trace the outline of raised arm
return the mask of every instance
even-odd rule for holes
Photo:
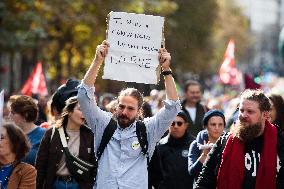
[[[95,57],[89,68],[82,81],[82,83],[79,87],[78,92],[78,99],[80,106],[81,110],[83,113],[88,124],[88,125],[93,131],[95,135],[95,150],[97,150],[97,146],[98,146],[100,142],[105,128],[109,122],[112,116],[111,112],[106,112],[100,109],[97,104],[95,98],[94,93],[95,91],[94,84],[96,80],[97,75],[101,65],[103,62],[107,54],[109,45],[107,41],[103,41],[102,44],[97,46]]]
[[[172,74],[167,74],[169,75],[164,75],[165,81],[165,89],[167,97],[167,99],[175,101],[178,100],[178,96],[174,80],[172,76]],[[159,51],[159,61],[162,68],[162,72],[167,72],[171,71],[170,66],[171,57],[170,52],[169,54],[165,48],[161,48]]]
[[[109,43],[105,40],[104,40],[101,45],[98,46],[96,50],[96,54],[94,59],[92,63],[84,77],[83,82],[85,84],[90,87],[94,86],[94,84],[96,80],[97,75],[101,65],[103,62],[108,52]]]
[[[178,97],[174,80],[171,73],[170,65],[171,57],[170,53],[168,53],[166,49],[162,48],[159,51],[159,56],[158,56],[161,67],[163,72],[168,72],[167,74],[163,74],[165,78],[165,89],[167,97],[167,98],[164,102],[165,106],[161,109],[152,117],[146,120],[145,118],[144,122],[148,125],[147,129],[148,135],[147,134],[149,145],[149,156],[151,157],[152,154],[155,148],[156,144],[161,138],[173,121],[178,113],[181,109],[180,103]]]

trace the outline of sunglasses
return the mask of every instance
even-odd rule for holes
[[[172,127],[176,125],[180,127],[181,126],[185,123],[181,121],[173,121],[171,125]]]

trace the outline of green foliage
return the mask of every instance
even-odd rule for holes
[[[232,26],[231,20],[237,20],[238,27],[237,34],[243,42],[247,39],[244,34],[247,24],[240,15],[240,10],[231,8],[235,11],[230,12],[226,11],[227,7],[221,4],[226,0],[202,0],[198,1],[190,0],[124,0],[119,1],[115,0],[50,0],[46,1],[36,0],[25,0],[21,1],[13,0],[5,0],[0,2],[0,52],[6,52],[11,53],[20,52],[26,61],[26,70],[30,70],[37,60],[42,60],[52,82],[55,87],[63,80],[69,77],[76,77],[81,79],[89,66],[94,56],[96,47],[105,38],[107,14],[111,11],[119,11],[150,14],[165,16],[166,20],[165,30],[166,46],[172,54],[173,60],[173,67],[184,71],[181,73],[191,72],[202,75],[206,75],[216,71],[215,69],[227,42],[226,40],[231,37],[234,29],[229,30],[228,25]],[[231,19],[226,22],[226,17]],[[29,75],[27,71],[25,78]],[[98,82],[108,82],[100,80]]]
[[[6,52],[4,51],[15,52],[27,48],[31,48],[36,46],[39,41],[39,39],[45,36],[45,32],[40,26],[41,19],[35,10],[35,7],[32,0],[19,1],[13,0],[8,0],[0,2],[0,50]]]
[[[218,11],[218,6],[215,0],[198,1],[190,0],[177,0],[178,10],[168,18],[168,26],[166,29],[167,33],[166,38],[166,43],[168,47],[173,53],[173,58],[175,66],[184,72],[191,72],[199,74],[203,74],[208,72],[207,67],[212,54],[211,42],[210,39],[212,32],[214,24],[215,19]]]

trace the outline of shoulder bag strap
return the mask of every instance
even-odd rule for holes
[[[60,127],[58,130],[60,135],[61,142],[63,146],[63,148],[68,148],[67,143],[65,136],[65,134],[63,128],[64,127]]]

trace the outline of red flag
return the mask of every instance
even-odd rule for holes
[[[39,94],[44,95],[44,96],[48,94],[47,88],[46,85],[45,78],[43,73],[42,64],[41,62],[38,62],[36,66],[26,82],[21,90],[21,92],[22,94],[31,96],[33,94]]]
[[[236,68],[235,62],[235,58],[234,54],[235,50],[235,44],[233,39],[230,40],[225,53],[224,60],[221,66],[219,71],[220,79],[224,84],[235,85],[239,85],[241,81],[241,75],[240,71]]]

